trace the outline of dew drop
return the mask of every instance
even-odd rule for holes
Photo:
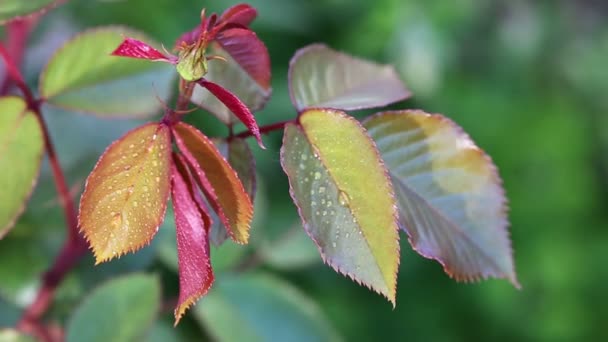
[[[319,180],[321,177],[321,173],[317,171],[317,172],[314,173],[314,178],[315,180]]]
[[[345,192],[343,191],[339,191],[338,197],[340,205],[344,206],[348,206],[350,203],[350,199],[349,195]]]
[[[322,186],[320,187],[319,188],[319,193],[321,194],[325,193],[326,188]]]
[[[157,136],[155,133],[152,138],[152,140],[156,140]]]
[[[305,165],[301,163],[299,165],[300,169],[304,170],[305,169]]]
[[[134,207],[138,207],[138,202],[136,201],[134,201],[133,204]]]
[[[307,154],[301,154],[301,158],[303,161],[307,160],[308,157]]]
[[[333,248],[336,248],[337,247],[337,243],[335,241],[333,242],[332,243]]]
[[[126,165],[125,167],[124,165],[124,170],[126,171],[130,170],[131,166],[130,165]]]

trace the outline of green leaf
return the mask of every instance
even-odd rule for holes
[[[34,342],[37,340],[31,336],[22,333],[17,330],[13,329],[0,329],[0,342]]]
[[[376,143],[391,174],[399,206],[401,227],[409,234],[412,247],[423,256],[438,260],[444,267],[447,274],[459,280],[470,281],[488,277],[507,278],[518,288],[507,229],[506,201],[499,176],[490,158],[452,121],[440,115],[432,115],[419,111],[382,112],[365,121],[364,125]]]
[[[0,3],[0,25],[8,21],[32,14],[37,12],[41,12],[61,2],[60,0],[2,0]]]
[[[42,97],[55,106],[74,111],[96,114],[105,117],[139,117],[152,115],[159,109],[161,104],[158,98],[167,100],[171,93],[171,87],[175,74],[174,68],[168,64],[151,62],[144,60],[117,57],[109,54],[122,42],[124,35],[150,42],[152,41],[140,33],[123,27],[110,26],[87,30],[73,38],[55,53],[42,73],[39,88]]]
[[[87,179],[80,203],[79,226],[93,250],[97,264],[139,249],[150,242],[164,218],[170,189],[170,165],[171,143],[169,127],[162,123],[148,123],[129,132],[108,147]]]
[[[211,54],[223,57],[227,61],[217,60],[213,60],[209,62],[208,74],[204,77],[210,81],[216,83],[229,90],[242,100],[245,105],[253,112],[262,109],[270,97],[271,89],[263,87],[258,83],[228,54],[218,46],[214,46],[210,51]],[[217,117],[226,124],[232,124],[240,122],[225,105],[206,89],[197,84],[194,89],[191,99],[193,103],[207,110]]]
[[[214,339],[228,342],[233,341],[336,341],[341,339],[328,323],[323,313],[315,303],[297,289],[277,278],[266,274],[259,273],[255,274],[226,275],[218,278],[212,291],[200,301],[194,310],[195,317],[205,326]]]
[[[38,177],[44,148],[44,140],[42,130],[38,120],[32,112],[28,110],[25,102],[19,97],[1,97],[0,102],[0,171],[0,190],[0,239],[4,236],[13,225],[18,216],[23,212],[26,202],[30,196]]]
[[[159,311],[161,295],[159,282],[156,276],[141,274],[135,274],[113,279],[105,283],[98,288],[88,297],[83,302],[75,311],[67,325],[66,342],[74,341],[101,342],[111,341],[115,342],[140,340],[144,335]]]
[[[393,66],[378,64],[341,53],[321,44],[314,44],[299,50],[292,59],[289,70],[289,86],[292,102],[299,111],[306,108],[317,107],[347,110],[381,107],[405,99],[411,95],[399,78]]]
[[[287,270],[292,270],[296,268],[309,266],[320,262],[319,256],[314,244],[302,229],[301,225],[299,222],[284,232],[279,238],[274,241],[265,243],[259,248],[259,252],[266,263],[278,269]]]
[[[286,126],[281,155],[281,163],[289,179],[291,195],[298,208],[305,229],[317,245],[324,261],[338,271],[384,295],[394,304],[399,255],[397,216],[390,180],[373,142],[359,123],[342,112],[333,110],[308,110],[299,117],[300,127],[292,124]]]

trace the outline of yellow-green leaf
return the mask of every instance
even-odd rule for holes
[[[291,195],[298,208],[306,231],[316,243],[325,262],[340,272],[386,296],[391,302],[395,302],[396,279],[399,261],[399,252],[397,215],[390,180],[374,144],[357,121],[340,111],[328,110],[308,110],[302,114],[299,121],[301,126],[291,124],[286,126],[281,156],[282,165],[289,178]]]
[[[249,231],[253,214],[253,204],[236,172],[222,155],[213,142],[194,127],[180,122],[174,128],[176,143],[186,158],[199,185],[206,193],[209,200],[228,230],[232,239],[237,242],[243,244],[247,243],[249,238]],[[209,189],[200,182],[202,173],[207,179],[209,184],[217,198],[217,202],[209,197]]]
[[[470,281],[488,277],[508,278],[518,288],[507,229],[506,201],[499,176],[490,158],[452,121],[440,115],[432,115],[419,111],[382,112],[367,120],[364,124],[370,135],[375,141],[391,174],[399,207],[401,226],[409,235],[413,248],[423,256],[438,260],[444,267],[446,273],[458,280]]]
[[[79,226],[92,248],[98,263],[105,261],[140,248],[149,243],[163,220],[169,195],[170,173],[170,155],[171,151],[170,130],[165,124],[150,123],[131,131],[108,147],[89,176],[80,202]]]
[[[165,63],[156,63],[144,60],[111,56],[110,53],[119,46],[125,36],[136,38],[158,47],[141,33],[124,27],[111,26],[86,30],[75,37],[58,50],[46,66],[41,76],[39,88],[41,96],[52,105],[69,110],[95,114],[106,117],[138,117],[152,115],[159,109],[161,104],[157,97],[167,100],[171,94],[172,84],[175,74],[174,67]]]
[[[23,99],[16,97],[2,97],[0,101],[0,171],[0,190],[0,239],[6,234],[25,207],[25,203],[29,197],[38,177],[44,148],[44,142],[42,130],[38,120],[32,112],[28,110],[26,104]]]
[[[16,19],[43,11],[62,2],[61,0],[2,0],[0,3],[0,24]]]

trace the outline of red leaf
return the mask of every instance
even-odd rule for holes
[[[201,33],[201,26],[200,24],[190,31],[185,33],[178,38],[175,44],[174,49],[175,49],[179,48],[182,44],[189,45],[190,45],[197,41]]]
[[[194,200],[197,205],[204,223],[207,230],[213,225],[213,221],[207,209],[207,206],[201,197],[197,186],[197,182],[192,174],[188,169],[188,164],[182,155],[177,153],[173,153],[173,159],[176,166],[178,170],[187,184],[190,190],[190,194]],[[203,173],[204,180],[201,182],[205,182],[210,188],[211,186]],[[215,193],[211,194],[216,197]],[[213,191],[212,187],[211,189],[212,193]],[[208,195],[205,196],[209,197]]]
[[[224,30],[217,35],[216,40],[233,58],[259,85],[265,89],[269,89],[271,77],[270,64],[270,58],[266,47],[253,31],[245,28],[234,27]]]
[[[247,106],[236,96],[229,91],[218,84],[201,79],[198,83],[207,89],[232,111],[238,119],[245,124],[248,129],[252,132],[261,148],[265,148],[261,139],[261,135],[256,121],[253,115]]]
[[[170,63],[175,64],[177,60],[173,58],[168,57],[151,46],[143,42],[133,38],[126,37],[123,41],[110,55],[116,56],[127,57],[141,59],[145,59],[153,61],[162,61]]]
[[[237,4],[227,9],[221,16],[219,22],[222,24],[236,24],[241,25],[246,27],[256,18],[257,14],[257,10],[251,6],[247,4]]]
[[[175,310],[175,325],[179,322],[185,311],[198,299],[207,293],[214,280],[213,272],[210,261],[208,236],[206,227],[195,202],[191,195],[190,188],[174,164],[171,169],[172,177],[172,201],[174,210],[176,226],[180,291],[177,306]]]

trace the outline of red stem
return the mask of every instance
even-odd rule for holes
[[[6,26],[6,44],[9,55],[12,61],[15,61],[19,63],[23,60],[23,55],[25,51],[27,39],[38,19],[38,16],[31,16],[33,17],[22,19],[18,19],[11,22]],[[0,96],[6,95],[9,91],[11,87],[11,81],[12,79],[8,73],[0,83]],[[20,65],[16,65],[18,69]]]
[[[0,43],[0,55],[5,61],[7,72],[17,87],[22,91],[29,110],[33,112],[39,120],[43,133],[45,147],[53,174],[56,187],[64,213],[68,232],[68,237],[54,263],[49,270],[42,275],[42,284],[34,301],[25,311],[17,326],[20,330],[34,334],[45,341],[50,341],[49,335],[39,321],[52,302],[56,289],[66,275],[87,251],[87,244],[79,234],[77,216],[73,200],[70,194],[67,183],[52,142],[47,126],[40,109],[41,101],[35,99],[32,92],[24,81],[18,67],[12,60],[4,46]]]
[[[296,122],[295,118],[294,120],[290,120],[279,122],[272,124],[264,126],[259,127],[260,134],[267,134],[270,132],[284,128],[287,124]],[[232,136],[229,138],[245,138],[253,136],[253,133],[248,130]]]

